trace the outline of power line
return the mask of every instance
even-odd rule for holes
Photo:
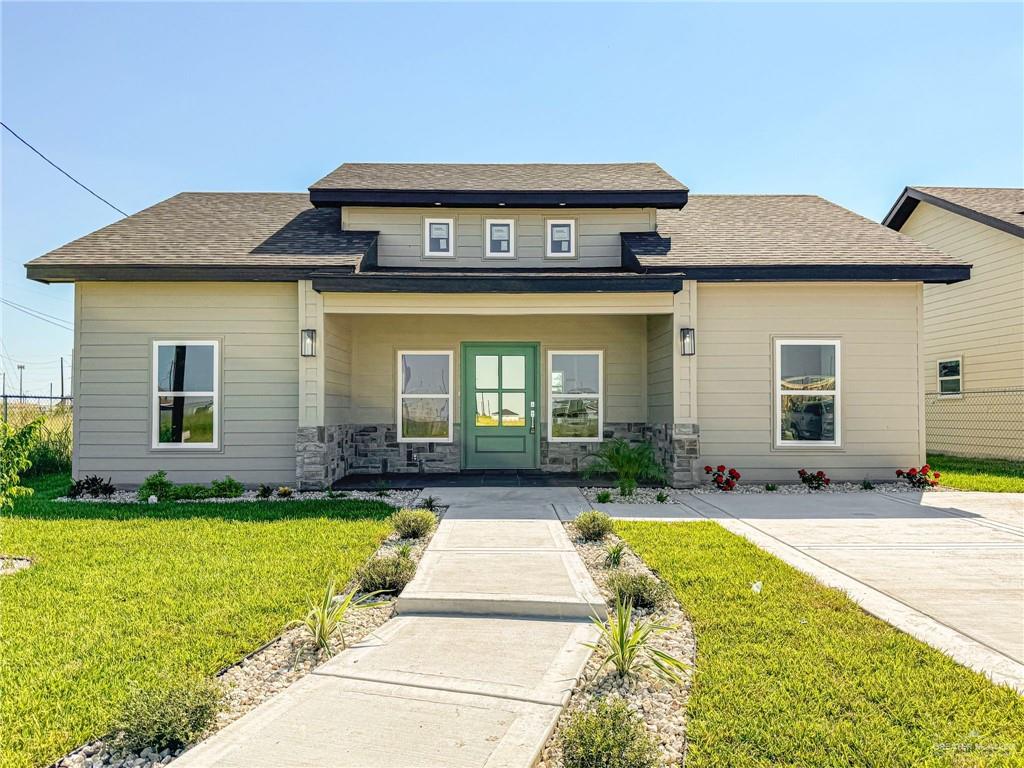
[[[71,331],[74,329],[67,325],[62,324],[62,322],[57,322],[42,315],[37,314],[33,311],[20,307],[5,299],[0,298],[0,303],[1,303],[34,318],[60,328],[67,331]]]
[[[50,319],[70,325],[72,321],[68,321],[60,317],[51,315],[34,308],[19,304],[8,299],[4,299],[4,302],[20,309],[30,311],[36,314],[41,315]]]
[[[76,184],[126,218],[128,214],[104,198],[74,177],[47,157],[5,123],[0,120],[0,125],[13,135],[17,139],[46,162]]]

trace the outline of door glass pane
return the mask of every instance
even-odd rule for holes
[[[449,394],[449,356],[444,354],[402,354],[402,394]]]
[[[494,355],[478,355],[476,358],[476,374],[475,383],[477,389],[498,389],[499,384],[498,369],[498,356]]]
[[[782,395],[781,400],[780,418],[781,422],[781,436],[783,441],[825,441],[830,442],[835,440],[835,396],[824,396]]]
[[[204,391],[214,391],[214,347],[210,345],[162,345],[157,347],[158,361],[157,375],[159,392]]]
[[[501,376],[503,389],[525,389],[526,374],[525,371],[525,357],[516,355],[506,355],[502,357],[502,371]]]
[[[206,444],[213,443],[214,406],[212,397],[160,396],[159,401],[159,442],[168,444],[183,443],[195,443]]]
[[[599,403],[597,398],[560,398],[552,400],[552,437],[559,438],[593,438],[598,437],[599,419]]]
[[[960,393],[960,378],[951,378],[940,380],[940,393]]]
[[[475,425],[479,427],[494,427],[498,426],[499,413],[499,396],[497,392],[477,392],[475,395]]]
[[[592,354],[555,354],[551,356],[552,363],[551,380],[552,394],[599,394],[599,355]]]
[[[402,399],[402,436],[406,438],[448,438],[449,400],[445,398],[422,398],[410,397]]]
[[[835,346],[831,344],[806,345],[782,344],[781,349],[781,389],[798,390],[830,390],[835,388],[836,373],[835,368]]]
[[[939,377],[958,377],[960,374],[960,360],[950,360],[948,361],[941,361],[938,365],[938,373]]]
[[[522,427],[526,425],[525,399],[525,393],[513,393],[507,392],[502,394],[501,422],[502,426],[511,427]]]

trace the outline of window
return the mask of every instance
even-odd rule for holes
[[[485,258],[514,258],[514,219],[486,219],[485,224]]]
[[[404,351],[398,353],[398,440],[404,442],[452,442],[452,351]]]
[[[551,351],[548,356],[549,398],[548,439],[552,441],[573,442],[601,442],[603,435],[603,376],[602,353],[598,351]]]
[[[218,399],[219,344],[215,341],[155,341],[153,348],[153,448],[216,448],[219,444]]]
[[[960,396],[962,391],[962,357],[940,359],[937,363],[937,380],[938,392],[940,396]]]
[[[836,340],[777,340],[775,344],[776,400],[776,424],[775,441],[777,446],[809,445],[822,446],[838,446],[840,442],[839,400],[840,343]]]
[[[431,256],[449,257],[454,255],[453,237],[455,228],[453,219],[425,218],[424,223],[424,256]]]
[[[546,225],[546,257],[551,258],[565,258],[570,259],[575,258],[575,220],[567,219],[565,220],[547,220]]]

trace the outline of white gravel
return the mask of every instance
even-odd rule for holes
[[[691,684],[696,652],[696,646],[690,622],[674,598],[654,613],[659,620],[676,628],[655,638],[654,646],[689,664],[690,670],[681,686],[668,683],[648,673],[634,679],[622,680],[610,666],[598,671],[600,660],[597,653],[591,656],[552,735],[542,751],[537,768],[558,768],[562,766],[560,740],[560,733],[575,712],[589,708],[594,702],[603,698],[622,698],[628,707],[640,715],[660,750],[664,766],[682,765],[685,753],[686,704]],[[603,542],[594,543],[581,541],[570,522],[565,528],[591,575],[607,600],[613,598],[606,585],[608,576],[615,571],[606,566],[606,543],[621,540],[612,534]],[[620,566],[621,570],[658,577],[627,547]],[[644,616],[643,612],[637,611],[636,616]]]
[[[645,487],[637,488],[630,496],[622,496],[618,488],[598,487],[581,487],[580,490],[589,502],[600,503],[597,495],[607,493],[611,495],[610,501],[604,503],[668,503],[674,490],[668,487],[660,488],[649,488]],[[663,494],[667,497],[661,502],[657,498],[659,493]]]
[[[274,502],[351,499],[380,501],[398,508],[413,506],[420,494],[422,489],[411,489],[407,490],[391,490],[384,492],[354,490],[336,491],[295,491],[288,497],[273,495],[267,498],[261,498],[254,489],[246,491],[240,497],[223,497],[188,500],[181,500],[177,503],[227,503],[265,501]],[[97,498],[87,497],[73,498],[65,496],[57,498],[54,501],[72,503],[80,502],[95,503],[112,503],[125,504],[130,503],[147,504],[139,499],[134,491],[118,490],[109,498]]]
[[[6,556],[0,555],[0,576],[12,574],[30,567],[32,563],[31,559],[22,557],[12,556]]]
[[[705,485],[692,489],[654,488],[638,488],[632,495],[623,497],[616,488],[581,487],[580,490],[591,503],[599,503],[598,494],[605,492],[612,494],[610,501],[605,503],[637,503],[648,504],[659,503],[657,493],[665,493],[669,498],[664,503],[684,501],[687,496],[695,494],[763,494],[767,493],[786,494],[872,493],[905,493],[922,491],[929,492],[938,492],[954,490],[941,486],[931,487],[923,489],[915,488],[904,482],[885,482],[873,483],[873,488],[865,489],[860,482],[834,482],[819,490],[812,490],[801,483],[793,484],[779,484],[774,492],[766,490],[765,484],[746,484],[742,481],[731,491],[721,491],[711,485]]]

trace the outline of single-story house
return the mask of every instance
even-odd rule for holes
[[[926,421],[928,450],[944,454],[1024,460],[1024,188],[906,187],[882,222],[887,226],[972,265],[971,281],[945,285],[928,284],[924,291],[923,372],[926,384]]]
[[[650,441],[676,487],[699,483],[706,463],[738,467],[748,482],[794,481],[798,468],[821,469],[838,481],[891,476],[895,469],[924,461],[923,286],[969,279],[969,264],[820,198],[801,195],[696,195],[654,163],[620,164],[344,164],[300,194],[182,193],[29,262],[28,277],[43,282],[75,282],[73,474],[99,473],[127,486],[162,468],[176,481],[203,482],[229,474],[247,484],[329,485],[348,475],[504,469],[562,472],[579,470],[602,442],[614,437]]]

